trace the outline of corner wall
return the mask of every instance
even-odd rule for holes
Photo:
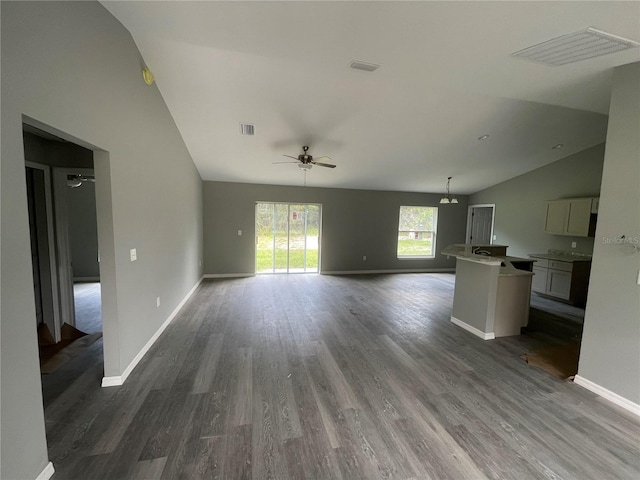
[[[640,62],[615,69],[611,102],[598,221],[579,365],[578,376],[635,404],[640,414],[640,287],[637,283],[640,267],[640,186]],[[614,243],[622,235],[626,235],[627,245]]]
[[[509,246],[508,254],[524,257],[531,253],[546,253],[548,249],[566,250],[592,254],[594,238],[551,235],[543,232],[546,212],[546,201],[565,198],[599,196],[605,148],[602,144],[577,153],[532,171],[473,194],[469,198],[469,204],[495,204],[495,218],[494,233],[497,237],[495,243]],[[572,249],[571,244],[575,240],[578,248]]]
[[[202,182],[172,118],[156,86],[147,87],[141,79],[142,59],[128,31],[97,2],[1,2],[1,207],[1,418],[1,456],[0,479],[34,479],[46,468],[48,460],[39,369],[28,222],[22,125],[24,116],[36,120],[76,139],[81,146],[95,146],[95,162],[99,233],[102,258],[103,312],[105,346],[105,375],[120,375],[201,277],[202,229]],[[129,248],[138,248],[138,261],[129,261]],[[161,307],[156,309],[156,297],[161,296]]]
[[[439,207],[436,246],[436,253],[450,244],[464,242],[467,202],[466,196],[459,196],[459,205],[439,205],[440,195],[434,194],[324,188],[279,186],[220,182],[204,182],[204,274],[255,274],[255,202],[312,203],[322,204],[321,272],[338,272],[351,271],[451,269],[455,268],[455,258],[448,259],[438,253],[434,259],[397,259],[397,235],[400,205],[433,206]],[[244,231],[242,237],[237,235],[238,230]],[[361,260],[366,255],[367,261]]]

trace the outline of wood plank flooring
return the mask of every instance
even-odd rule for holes
[[[527,364],[517,356],[543,343],[542,337],[526,336],[483,341],[450,323],[454,276],[447,274],[407,274],[403,275],[347,276],[289,275],[205,281],[121,387],[99,388],[102,371],[99,342],[65,368],[79,374],[62,393],[44,396],[50,457],[56,469],[54,479],[386,479],[640,479],[640,423],[637,418],[574,384],[560,381]]]

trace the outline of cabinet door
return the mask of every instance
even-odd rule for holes
[[[575,199],[569,201],[567,222],[565,234],[576,236],[588,236],[589,232],[589,226],[592,203],[592,198],[584,198],[582,199]]]
[[[548,269],[546,290],[546,294],[567,300],[570,298],[571,280],[572,275],[571,272],[561,271],[552,269]]]
[[[553,201],[547,202],[545,225],[544,232],[550,234],[554,234],[561,235],[565,234],[565,227],[569,204],[567,200],[562,200],[558,201]]]
[[[546,293],[547,275],[547,268],[541,267],[534,265],[532,270],[534,274],[532,281],[532,290],[536,292],[542,293]]]

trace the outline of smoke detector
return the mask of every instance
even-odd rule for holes
[[[560,36],[516,52],[511,55],[552,66],[558,66],[572,63],[633,48],[640,47],[640,43],[620,37],[590,27],[581,31]]]

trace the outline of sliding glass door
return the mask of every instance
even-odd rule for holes
[[[262,202],[256,204],[256,273],[315,273],[319,271],[321,213],[321,206],[317,204],[295,204]]]

